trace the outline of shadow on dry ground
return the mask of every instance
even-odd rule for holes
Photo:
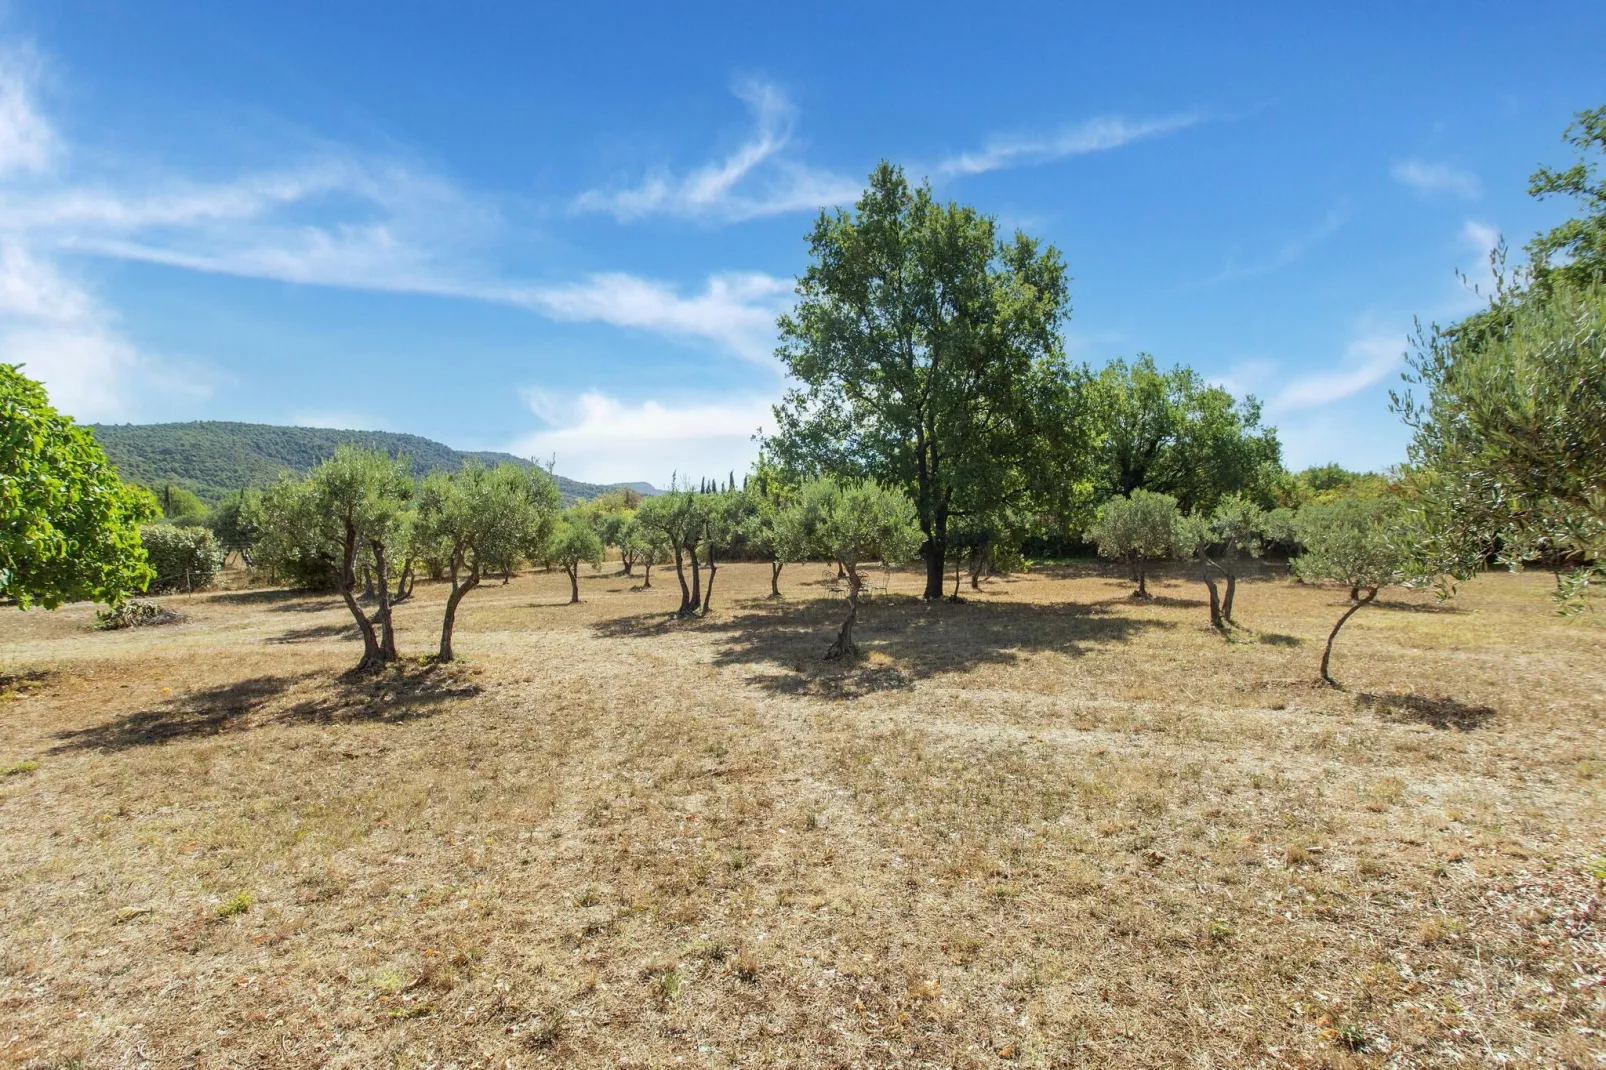
[[[464,680],[455,669],[430,664],[421,668],[401,664],[375,676],[346,675],[332,679],[325,673],[261,676],[177,696],[155,708],[122,714],[102,724],[57,733],[52,753],[87,750],[116,751],[247,729],[262,723],[401,722],[435,715],[450,701],[480,694],[480,686]],[[281,700],[292,699],[302,685],[311,685],[310,695],[277,708]]]
[[[1396,723],[1418,723],[1442,730],[1471,731],[1489,725],[1496,716],[1496,711],[1492,706],[1468,704],[1452,697],[1432,697],[1406,693],[1392,693],[1378,694],[1364,693],[1356,696],[1356,707],[1378,711],[1384,720]]]
[[[660,613],[625,616],[596,623],[594,633],[605,638],[647,637],[683,630],[714,637],[719,644],[714,664],[780,668],[788,673],[756,673],[747,681],[778,693],[840,698],[912,686],[916,681],[942,674],[963,672],[982,665],[1015,663],[1021,654],[1050,651],[1077,657],[1093,646],[1128,641],[1140,632],[1175,628],[1172,622],[1119,615],[1098,605],[981,602],[929,603],[903,594],[870,597],[862,604],[855,635],[862,656],[831,663],[822,659],[845,615],[844,604],[830,599],[806,602],[748,600],[710,618],[679,620]]]

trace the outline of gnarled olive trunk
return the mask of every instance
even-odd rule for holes
[[[780,559],[772,557],[770,564],[771,568],[771,587],[770,598],[780,598],[780,593],[778,583],[778,579],[784,564]]]
[[[650,589],[652,585],[650,578],[650,574],[653,562],[649,559],[644,561],[643,589]]]
[[[715,563],[715,548],[711,542],[708,547],[708,576],[707,583],[704,589],[701,611],[705,617],[709,612],[717,567]]]
[[[826,660],[856,655],[858,651],[853,638],[853,628],[856,623],[861,583],[856,566],[850,565],[847,570],[848,574],[848,590],[849,612],[840,629],[837,637],[824,656]]]
[[[566,562],[563,567],[571,582],[571,598],[569,604],[577,604],[581,601],[578,584],[579,562],[570,563]]]
[[[681,614],[687,616],[697,612],[701,604],[701,568],[695,543],[687,547],[691,578],[691,586],[689,594],[689,601],[682,607]]]
[[[1223,617],[1222,606],[1216,582],[1210,572],[1212,564],[1208,557],[1200,553],[1199,558],[1201,565],[1201,577],[1208,589],[1211,626],[1219,631],[1225,631]]]
[[[683,556],[683,548],[677,545],[674,550],[674,564],[682,595],[682,601],[677,614],[683,616],[688,614],[692,603],[691,591],[687,584],[684,571]]]
[[[1346,611],[1335,624],[1328,637],[1321,663],[1321,679],[1329,685],[1335,687],[1339,686],[1329,673],[1330,659],[1334,642],[1339,631],[1352,615],[1375,599],[1378,593],[1378,587],[1367,588],[1365,594],[1359,597]],[[1359,591],[1358,587],[1353,590]]]
[[[1133,593],[1132,598],[1145,601],[1151,597],[1146,585],[1146,568],[1142,560],[1135,560],[1133,564],[1134,577],[1138,586]]]
[[[375,561],[375,579],[379,604],[374,620],[380,627],[379,651],[382,662],[389,663],[398,660],[392,614],[387,555],[383,542],[371,539],[371,548]]]
[[[364,646],[364,653],[356,668],[358,672],[367,672],[379,669],[384,664],[376,634],[368,617],[359,604],[355,595],[357,578],[354,569],[359,536],[354,518],[349,515],[345,518],[342,560],[336,572],[336,586],[358,627]]]
[[[415,561],[411,556],[405,558],[403,567],[398,577],[395,592],[391,599],[391,604],[395,605],[411,597],[413,591],[414,581]]]
[[[455,617],[459,604],[466,595],[479,584],[480,578],[478,564],[471,568],[466,578],[459,584],[459,561],[454,558],[449,575],[451,590],[445,607],[438,658],[442,662],[449,662],[454,659],[453,640]]]
[[[1228,623],[1236,624],[1233,614],[1233,610],[1236,586],[1236,575],[1228,570],[1225,575],[1225,585],[1222,606],[1222,615]]]

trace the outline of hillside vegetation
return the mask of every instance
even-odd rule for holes
[[[300,474],[332,456],[340,443],[348,442],[410,459],[415,476],[436,469],[456,471],[471,457],[492,465],[503,462],[531,465],[531,460],[495,451],[459,451],[421,436],[401,433],[284,426],[221,421],[140,425],[91,424],[95,436],[124,479],[157,489],[170,484],[189,490],[211,506],[243,488],[268,486],[286,471]],[[613,487],[554,477],[565,500],[592,499]],[[650,483],[627,484],[645,494],[656,493]]]

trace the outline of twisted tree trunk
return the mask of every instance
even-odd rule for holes
[[[336,584],[342,598],[357,624],[364,646],[364,653],[356,668],[357,672],[370,672],[382,667],[383,660],[373,626],[355,597],[356,581],[354,566],[359,537],[354,518],[348,512],[344,526],[343,557],[336,574]]]
[[[687,549],[690,567],[691,579],[691,586],[688,601],[683,605],[681,616],[689,616],[696,612],[701,604],[701,568],[697,554],[696,544],[692,543]]]
[[[1335,687],[1339,686],[1329,673],[1330,659],[1335,638],[1343,626],[1353,614],[1376,598],[1379,588],[1372,587],[1350,607],[1346,611],[1339,619],[1331,631],[1327,640],[1321,663],[1321,679],[1330,686]]]
[[[375,560],[376,581],[379,606],[374,620],[380,625],[380,656],[383,663],[390,663],[399,660],[392,618],[387,556],[383,542],[371,539],[371,547]]]
[[[579,592],[578,579],[579,561],[565,562],[563,566],[571,582],[571,598],[569,604],[577,604],[581,601]]]
[[[850,566],[848,570],[849,600],[849,612],[840,629],[837,637],[825,654],[825,659],[830,660],[857,655],[858,651],[853,639],[853,629],[856,622],[859,602],[860,581],[856,566]]]
[[[1225,570],[1225,588],[1222,606],[1222,614],[1228,623],[1236,624],[1233,615],[1233,609],[1236,585],[1236,574]]]
[[[773,556],[770,563],[771,567],[771,587],[770,598],[777,598],[781,597],[778,585],[778,578],[783,567],[783,562]]]
[[[455,617],[459,604],[466,595],[479,584],[480,576],[477,562],[461,585],[458,578],[460,561],[458,557],[454,557],[450,570],[451,590],[445,608],[438,658],[442,662],[451,662],[454,658],[453,645],[453,635],[455,624]]]

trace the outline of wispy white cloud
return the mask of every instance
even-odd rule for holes
[[[1230,259],[1221,271],[1197,284],[1206,287],[1258,277],[1292,265],[1344,226],[1348,219],[1348,212],[1342,205],[1329,210],[1321,221],[1307,231],[1287,241],[1272,255],[1245,263]]]
[[[1353,339],[1348,345],[1338,366],[1298,378],[1284,386],[1268,403],[1268,411],[1275,414],[1318,408],[1354,395],[1376,384],[1401,367],[1405,346],[1405,336],[1372,332]]]
[[[60,165],[59,138],[32,105],[35,68],[16,63],[17,53],[0,52],[0,324],[8,353],[27,351],[38,371],[48,362],[53,377],[65,384],[71,367],[85,368],[80,387],[62,387],[98,418],[126,416],[136,408],[128,397],[126,373],[143,359],[115,335],[110,314],[63,272],[61,254],[83,254],[298,284],[433,295],[515,305],[558,320],[599,322],[707,343],[749,360],[768,364],[776,317],[788,301],[789,282],[759,274],[716,274],[689,295],[671,283],[618,272],[592,274],[574,283],[508,279],[493,264],[508,229],[496,204],[464,192],[444,178],[395,162],[330,151],[275,171],[208,183],[125,168],[114,178],[78,175]],[[690,187],[694,199],[717,198],[752,165],[741,159],[717,174],[699,175]],[[751,89],[769,130],[757,155],[761,160],[780,131],[774,117],[785,103]],[[44,326],[76,332],[46,361]]]
[[[39,78],[39,62],[31,50],[19,48],[0,49],[0,176],[21,172],[36,172],[44,170],[56,155],[59,145],[54,131],[38,110],[34,98],[34,88]]]
[[[1097,117],[1050,134],[1002,136],[989,140],[982,149],[950,156],[937,164],[933,171],[940,176],[966,176],[1015,167],[1047,163],[1075,156],[1110,150],[1135,142],[1165,135],[1196,125],[1203,120],[1197,113],[1185,113],[1158,118],[1133,119],[1122,116]]]
[[[854,200],[860,194],[860,184],[785,156],[794,143],[795,109],[780,88],[765,81],[749,80],[738,83],[734,92],[747,104],[755,126],[750,136],[729,155],[678,176],[666,168],[654,169],[635,185],[609,190],[593,189],[580,194],[573,203],[575,211],[607,213],[624,222],[656,214],[731,222],[803,210],[813,210]]]
[[[773,426],[772,399],[750,396],[715,402],[624,401],[594,390],[569,399],[531,390],[525,395],[532,412],[548,426],[517,439],[505,447],[508,453],[547,460],[555,457],[558,467],[572,478],[603,482],[643,479],[664,487],[675,473],[684,478],[723,477],[730,471],[746,471],[759,448],[753,437],[763,426]]]
[[[1415,159],[1395,161],[1390,170],[1391,176],[1398,182],[1426,194],[1446,193],[1469,200],[1477,199],[1482,193],[1481,183],[1476,176],[1469,172],[1443,163],[1433,163]]]
[[[562,320],[592,321],[675,336],[710,340],[747,359],[772,367],[776,319],[788,302],[792,282],[760,273],[717,275],[710,278],[703,292],[686,297],[670,284],[621,273],[595,274],[577,283],[512,291],[509,298]]]

